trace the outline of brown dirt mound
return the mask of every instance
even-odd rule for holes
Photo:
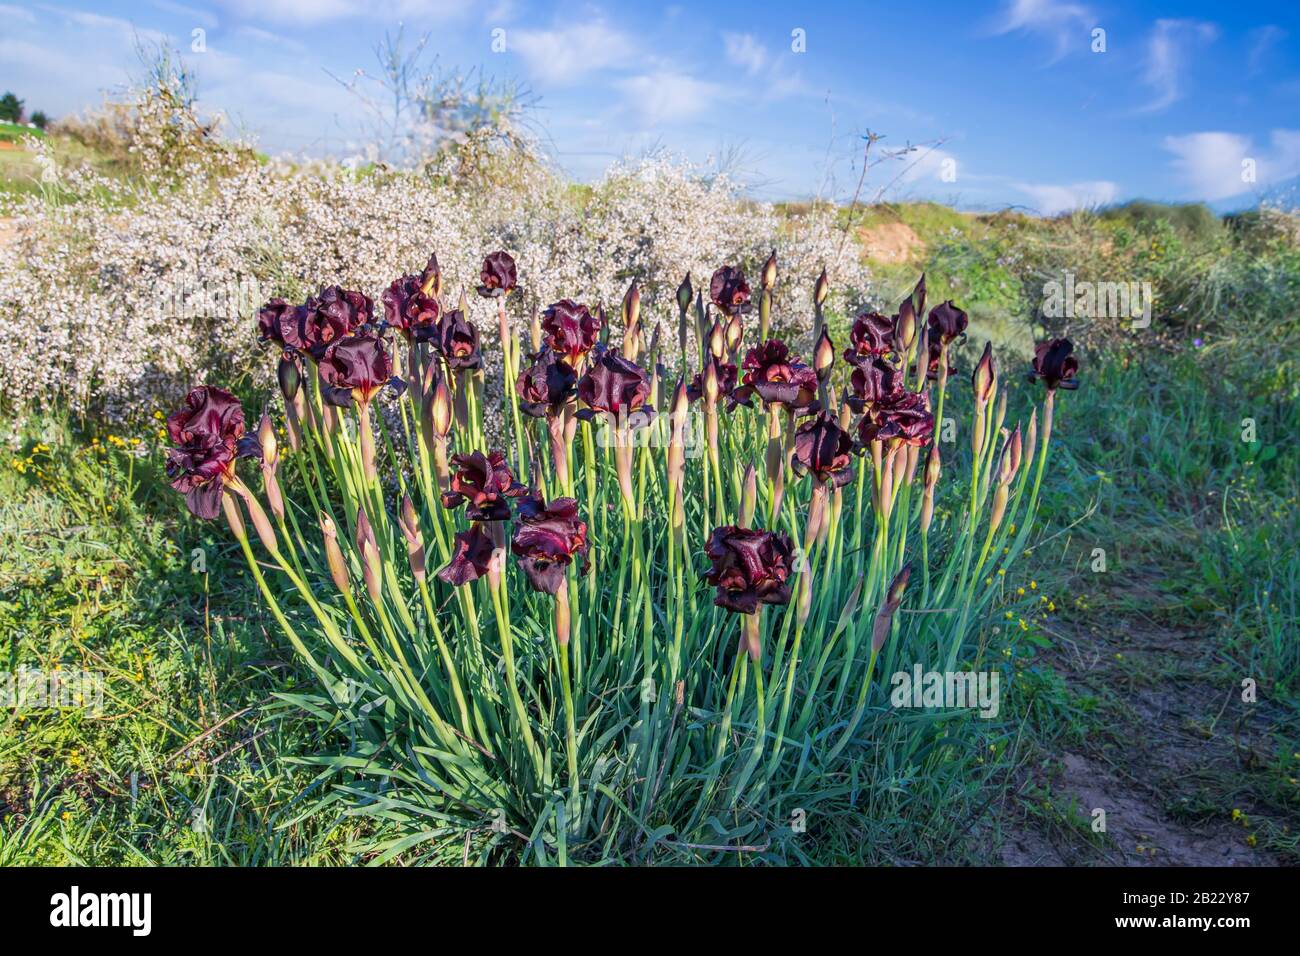
[[[863,228],[860,232],[860,240],[863,252],[866,257],[881,263],[901,263],[913,261],[924,255],[926,247],[924,242],[912,228],[904,223],[898,222]]]

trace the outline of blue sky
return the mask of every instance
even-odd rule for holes
[[[169,38],[198,76],[202,106],[223,112],[270,152],[343,155],[357,151],[360,112],[356,100],[334,79],[374,65],[373,46],[401,22],[410,37],[427,32],[440,63],[525,83],[538,99],[534,122],[554,160],[577,179],[595,179],[612,161],[658,148],[702,164],[719,155],[739,155],[738,174],[759,198],[851,197],[857,184],[865,131],[883,134],[874,154],[918,143],[920,149],[870,169],[864,197],[891,183],[888,198],[933,198],[971,208],[1021,207],[1042,213],[1139,197],[1245,205],[1274,184],[1300,175],[1300,4],[1019,0],[1011,2],[597,3],[532,3],[520,0],[155,0],[70,3],[0,4],[0,84],[56,117],[91,106],[139,71],[135,40]],[[202,30],[205,50],[192,53],[194,30]]]

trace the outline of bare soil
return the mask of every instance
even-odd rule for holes
[[[925,241],[906,223],[897,222],[862,228],[859,235],[862,252],[868,259],[883,263],[903,263],[918,260],[924,256],[926,249]]]
[[[1007,802],[1001,862],[1010,865],[1105,865],[1270,866],[1288,862],[1248,840],[1258,822],[1248,777],[1265,767],[1270,757],[1271,736],[1281,715],[1265,702],[1243,702],[1240,676],[1224,661],[1215,659],[1211,634],[1174,630],[1139,616],[1117,620],[1115,626],[1067,629],[1055,634],[1056,646],[1044,659],[1064,680],[1076,699],[1097,702],[1097,724],[1056,754],[1038,756],[1020,769]],[[1105,832],[1094,832],[1095,810],[1105,810]]]

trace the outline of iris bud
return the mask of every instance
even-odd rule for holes
[[[764,265],[760,276],[761,288],[769,292],[774,286],[776,280],[777,264],[777,260],[775,250],[773,250]]]
[[[821,334],[815,347],[813,358],[813,365],[818,381],[823,383],[829,378],[835,357],[834,346],[827,330],[823,327]]]
[[[684,313],[690,306],[693,295],[693,290],[689,272],[676,290],[676,299],[680,310]]]
[[[813,294],[814,304],[819,307],[825,302],[829,292],[829,283],[827,274],[824,268],[816,281]]]

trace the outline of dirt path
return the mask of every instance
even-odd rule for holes
[[[1269,834],[1287,833],[1288,822],[1268,816],[1270,801],[1260,799],[1277,773],[1272,761],[1274,736],[1286,715],[1266,704],[1243,702],[1239,674],[1214,654],[1211,634],[1171,630],[1141,616],[1130,616],[1106,626],[1079,624],[1054,634],[1055,648],[1040,660],[1064,680],[1064,693],[1049,692],[1054,705],[1065,709],[1063,743],[1049,753],[1033,753],[1019,771],[1006,805],[1002,862],[1012,865],[1163,865],[1226,866],[1276,865],[1288,862],[1263,847]],[[1096,810],[1105,810],[1105,832],[1095,832]]]

